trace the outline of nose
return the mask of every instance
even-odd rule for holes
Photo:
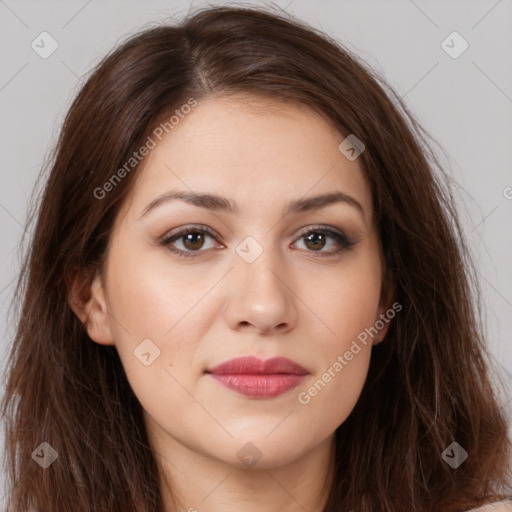
[[[253,331],[262,335],[271,335],[282,334],[290,330],[295,326],[297,319],[296,296],[293,291],[294,287],[290,273],[286,271],[284,264],[271,249],[265,248],[258,258],[250,263],[238,255],[234,255],[234,268],[229,274],[229,278],[227,294],[228,298],[224,311],[226,321],[231,329]]]

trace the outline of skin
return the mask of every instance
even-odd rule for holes
[[[132,190],[119,212],[110,239],[104,281],[98,276],[93,280],[87,300],[71,305],[96,343],[116,346],[133,390],[142,405],[148,432],[160,468],[165,509],[208,511],[321,511],[328,496],[321,491],[329,481],[334,432],[353,410],[366,379],[372,346],[384,339],[389,323],[307,404],[300,404],[297,395],[312,386],[366,328],[372,326],[391,305],[382,286],[383,264],[381,245],[372,215],[371,192],[358,159],[350,162],[337,148],[345,137],[309,107],[271,102],[263,98],[231,97],[203,99],[148,155]],[[226,388],[203,372],[207,368],[241,355],[254,355],[263,359],[282,355],[300,364],[310,372],[299,387],[271,399],[251,398]],[[239,214],[202,208],[177,200],[163,203],[140,217],[147,204],[171,189],[219,194],[237,202]],[[208,225],[219,236],[185,246],[185,238],[175,239],[173,247],[199,255],[194,258],[181,258],[157,241],[178,228],[193,224]],[[361,204],[362,211],[342,201],[319,209],[283,216],[282,209],[289,201],[335,191],[349,195]],[[343,231],[355,245],[334,255],[339,244],[330,236],[317,248],[302,235],[311,227],[327,226]],[[151,339],[161,354],[147,367],[133,353],[143,339]],[[255,239],[263,251],[253,263],[248,263],[235,250],[248,235]],[[249,442],[262,457],[250,467],[236,455]],[[171,484],[176,502],[168,490]]]

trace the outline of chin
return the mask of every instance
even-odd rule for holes
[[[302,447],[300,441],[294,440],[291,436],[281,435],[271,439],[273,433],[267,438],[268,432],[263,434],[251,436],[245,434],[242,439],[232,440],[230,449],[219,455],[224,462],[237,468],[246,470],[273,469],[281,467],[292,463],[302,456],[306,449]],[[235,455],[233,458],[233,449]]]

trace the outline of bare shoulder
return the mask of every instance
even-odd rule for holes
[[[467,512],[512,512],[512,501],[508,500],[509,501],[502,501],[490,504],[485,505],[477,509],[473,509]]]

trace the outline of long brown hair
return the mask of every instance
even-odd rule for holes
[[[394,512],[428,511],[458,512],[501,498],[509,476],[510,439],[491,376],[491,359],[483,339],[477,282],[454,207],[450,181],[429,144],[429,138],[400,99],[369,66],[335,41],[294,19],[267,10],[217,7],[198,11],[179,24],[158,26],[134,35],[104,59],[85,82],[69,110],[51,160],[42,199],[30,216],[36,223],[19,278],[14,303],[19,311],[2,411],[6,432],[6,450],[10,481],[8,512],[27,512],[31,506],[39,512],[101,511],[152,512],[163,510],[156,461],[147,437],[139,403],[131,390],[115,348],[94,343],[68,304],[71,277],[81,275],[86,281],[102,268],[112,223],[141,166],[135,166],[109,187],[104,186],[145,142],[159,122],[191,98],[246,93],[309,105],[345,135],[355,134],[367,147],[360,158],[371,187],[375,212],[394,298],[404,308],[392,323],[385,341],[374,346],[367,381],[353,412],[337,430],[333,483],[325,511]],[[32,452],[44,441],[58,452],[58,460],[44,471],[32,459]],[[456,470],[446,463],[441,453],[455,441],[469,454]]]

